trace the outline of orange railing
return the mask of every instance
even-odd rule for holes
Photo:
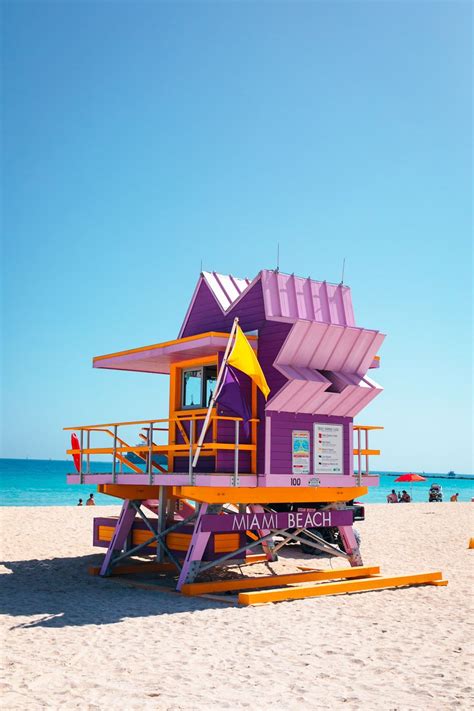
[[[358,461],[357,474],[359,487],[361,484],[361,480],[363,475],[369,476],[369,456],[375,456],[380,455],[380,450],[372,449],[369,448],[369,431],[378,430],[383,430],[384,428],[380,426],[354,425],[353,429],[357,436],[357,448],[353,448],[353,455],[358,457]],[[365,471],[362,470],[362,457],[365,456]],[[362,447],[362,433],[364,433],[364,444]]]
[[[95,455],[112,455],[112,478],[114,482],[118,471],[122,474],[124,466],[137,473],[148,473],[152,484],[154,469],[165,474],[171,473],[152,458],[155,453],[166,454],[169,462],[176,456],[188,456],[189,483],[194,483],[195,474],[192,462],[197,446],[197,422],[205,420],[205,414],[198,413],[180,414],[174,418],[106,423],[68,427],[63,430],[79,432],[79,448],[66,450],[69,455],[79,455],[79,472],[82,484],[84,474],[90,474],[90,458]],[[218,451],[234,451],[234,481],[238,484],[239,470],[239,452],[246,451],[251,452],[252,470],[256,469],[256,424],[260,421],[255,418],[250,419],[251,426],[251,443],[239,443],[239,425],[243,418],[213,415],[212,413],[206,435],[210,433],[209,441],[203,443],[201,450],[202,456],[216,456]],[[143,426],[138,436],[143,440],[143,445],[130,445],[118,435],[119,428]],[[227,421],[234,422],[234,442],[218,442],[218,421]],[[153,440],[155,432],[170,432],[170,427],[177,429],[183,440],[182,444],[172,441],[165,444],[156,444]],[[113,438],[113,447],[91,447],[91,433],[101,433]],[[132,453],[145,463],[145,470],[125,456]],[[188,423],[188,430],[184,427]]]

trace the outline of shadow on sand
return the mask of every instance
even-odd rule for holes
[[[72,558],[55,558],[47,560],[29,560],[0,563],[4,568],[1,589],[1,613],[22,618],[36,618],[22,620],[14,627],[51,627],[55,628],[71,626],[115,624],[126,618],[162,615],[221,608],[224,604],[207,599],[187,597],[173,591],[173,582],[171,578],[148,577],[146,582],[156,582],[156,588],[148,589],[129,587],[122,577],[104,578],[89,575],[87,571],[90,565],[99,565],[104,556],[99,554]],[[163,591],[157,586],[163,584]]]

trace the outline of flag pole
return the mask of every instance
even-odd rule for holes
[[[234,320],[226,347],[221,365],[217,376],[215,388],[214,388],[203,425],[199,438],[192,463],[192,467],[194,468],[198,461],[206,433],[208,428],[212,410],[214,406],[216,398],[222,379],[232,343],[239,320],[237,316]]]

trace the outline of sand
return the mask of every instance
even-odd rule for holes
[[[3,666],[2,709],[107,709],[205,710],[210,708],[271,710],[316,709],[472,709],[472,619],[472,575],[474,550],[467,550],[469,536],[474,535],[471,504],[367,505],[367,520],[358,525],[363,541],[364,563],[381,564],[383,573],[421,572],[441,569],[450,582],[447,587],[424,587],[381,591],[239,608],[218,602],[129,587],[115,580],[87,576],[87,566],[100,560],[103,554],[91,546],[92,516],[117,511],[117,507],[75,508],[1,508],[3,549],[2,556]],[[273,570],[294,570],[297,563],[314,561],[293,547]],[[318,559],[314,564],[328,566],[332,563]]]

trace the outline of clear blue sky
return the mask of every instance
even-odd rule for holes
[[[384,453],[377,463],[381,469],[471,472],[471,187],[471,6],[469,2],[346,2],[278,3],[3,2],[3,233],[3,457],[63,458],[68,444],[63,425],[167,416],[167,377],[92,370],[91,356],[175,338],[203,262],[205,268],[246,277],[275,266],[277,241],[280,245],[281,270],[337,282],[346,256],[346,281],[352,288],[357,324],[388,333],[377,378],[386,389],[358,419],[387,428],[376,439]]]

